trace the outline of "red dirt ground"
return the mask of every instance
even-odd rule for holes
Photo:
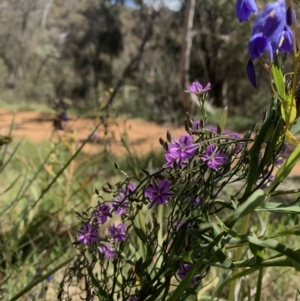
[[[122,134],[126,131],[128,134],[131,146],[137,154],[144,154],[152,150],[160,150],[159,138],[161,137],[166,140],[166,133],[168,129],[174,137],[178,137],[185,132],[184,128],[175,128],[171,126],[163,126],[150,122],[139,120],[127,120],[118,118],[116,121],[108,120],[107,134],[105,136],[105,129],[104,125],[100,125],[96,133],[98,137],[93,142],[89,143],[85,146],[84,151],[92,154],[100,151],[103,146],[103,141],[110,141],[110,149],[114,154],[119,155],[125,152],[124,148],[120,142]],[[53,126],[54,114],[34,112],[30,111],[15,112],[14,124],[12,134],[12,138],[16,140],[23,138],[36,143],[49,140],[53,135]],[[78,141],[83,141],[89,136],[92,130],[99,121],[91,119],[71,117],[71,119],[66,125],[67,130],[75,131]],[[6,110],[0,110],[0,134],[5,136],[8,132],[13,120],[14,113]],[[56,131],[54,135],[59,135],[61,131]]]
[[[166,126],[158,125],[154,123],[141,120],[126,120],[118,118],[115,122],[111,121],[108,122],[107,133],[105,136],[105,128],[102,124],[97,130],[98,138],[85,146],[84,151],[93,154],[95,154],[103,149],[103,139],[111,141],[109,150],[116,155],[124,154],[125,150],[120,141],[122,134],[126,131],[129,137],[131,148],[138,154],[145,154],[150,151],[160,151],[161,147],[158,140],[161,136],[164,140],[168,129],[174,137],[178,137],[185,132],[184,127],[180,128],[175,128],[172,126]],[[24,138],[37,143],[51,139],[53,136],[53,126],[54,114],[34,112],[30,111],[21,111],[15,113],[14,124],[12,134],[12,138],[16,140]],[[88,137],[97,121],[86,118],[79,118],[73,117],[68,123],[68,129],[76,132],[78,141],[84,140]],[[5,135],[7,134],[12,123],[14,113],[6,110],[0,110],[0,134]],[[291,176],[300,175],[300,161],[292,171]]]

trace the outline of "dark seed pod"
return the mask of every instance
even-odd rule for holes
[[[165,141],[160,137],[159,139],[159,143],[163,146],[164,146]]]
[[[150,172],[145,169],[141,169],[143,173],[144,172],[147,176],[150,176]]]
[[[190,116],[188,112],[186,112],[186,119],[188,127],[192,128],[193,127],[193,123]]]
[[[172,137],[169,131],[167,131],[166,137],[168,142],[171,143],[172,141]]]
[[[111,193],[113,191],[111,189],[105,186],[102,187],[103,192],[107,193]]]
[[[187,119],[186,121],[185,119],[185,128],[186,132],[190,133],[190,129],[188,123]]]
[[[107,181],[107,186],[111,189],[114,187],[108,182]]]
[[[117,170],[119,170],[119,166],[117,162],[115,162],[114,165]]]
[[[166,152],[167,150],[168,152],[168,143],[166,142],[164,142],[164,146],[163,146]]]

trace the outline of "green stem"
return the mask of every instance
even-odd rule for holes
[[[55,268],[49,272],[44,275],[33,281],[17,294],[12,298],[11,297],[10,301],[15,301],[26,294],[28,292],[37,285],[41,282],[47,279],[47,277],[51,276],[52,275],[63,267],[70,263],[73,259],[73,257],[72,257],[63,262]]]
[[[261,295],[262,282],[263,274],[263,269],[260,269],[258,273],[257,285],[256,288],[257,286],[256,292],[255,301],[260,301]]]
[[[250,219],[250,215],[252,214],[247,214],[242,220],[242,224],[240,233],[243,234],[247,233],[249,225]],[[234,296],[236,284],[237,280],[233,280],[230,285],[230,287],[228,301],[234,301]],[[242,259],[243,249],[242,247],[238,247],[236,253],[236,261],[238,261]],[[235,270],[234,270],[231,277],[235,277],[233,276],[239,273],[239,270],[237,269]]]
[[[245,201],[248,198],[252,191],[258,178],[259,156],[262,144],[271,138],[274,130],[274,122],[276,115],[276,110],[272,108],[270,113],[267,119],[262,126],[258,135],[255,139],[255,141],[250,151],[249,167],[249,171],[247,179],[247,185],[245,189],[244,193],[242,197],[239,201],[241,203]]]

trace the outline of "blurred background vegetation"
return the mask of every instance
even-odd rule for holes
[[[197,80],[204,84],[211,82],[212,86],[208,106],[210,122],[216,125],[223,109],[227,104],[229,112],[228,127],[237,130],[248,130],[252,123],[261,119],[261,112],[269,105],[269,76],[259,61],[255,62],[259,80],[257,89],[253,88],[247,78],[245,69],[248,60],[247,41],[251,31],[251,23],[237,24],[234,10],[235,0],[167,0],[163,1],[133,0],[1,0],[0,5],[0,107],[25,110],[44,110],[63,100],[71,111],[80,115],[96,117],[100,110],[111,111],[129,118],[140,118],[161,123],[174,123],[182,126],[185,112],[189,111],[195,118],[200,117],[195,101],[188,93],[183,93],[192,81]],[[163,165],[163,153],[136,154],[123,136],[122,142],[127,154],[126,158],[117,158],[106,150],[107,138],[99,137],[99,148],[97,154],[87,154],[80,147],[89,140],[79,142],[74,131],[61,131],[61,134],[41,143],[15,140],[14,134],[15,126],[12,120],[11,132],[5,134],[13,137],[12,143],[6,139],[0,153],[0,274],[0,300],[68,300],[62,296],[58,297],[64,272],[77,252],[71,244],[75,241],[79,224],[76,214],[97,203],[95,188],[100,190],[107,181],[112,183],[125,177],[113,167],[113,162],[118,161],[120,168],[130,175],[139,177],[141,168],[152,169]],[[262,300],[291,300],[299,283],[291,269],[279,269],[268,274]],[[295,225],[299,223],[297,216],[284,221],[272,216],[269,220],[270,231],[275,228]],[[80,287],[74,282],[73,300],[79,300],[78,293]],[[267,0],[257,1],[261,9]]]
[[[253,117],[258,115],[266,105],[268,94],[268,75],[259,63],[255,61],[259,78],[258,89],[254,89],[247,80],[245,69],[248,60],[247,42],[251,29],[251,23],[238,24],[235,18],[235,0],[144,1],[140,0],[3,0],[0,4],[0,100],[14,105],[22,102],[25,106],[34,103],[52,104],[55,99],[71,99],[73,109],[88,112],[98,107],[113,108],[119,113],[132,117],[138,117],[159,122],[177,122],[186,110],[196,114],[194,100],[186,93],[182,93],[193,80],[198,80],[205,84],[209,81],[212,85],[210,104],[215,108],[229,107],[229,116],[244,116],[235,120],[237,125],[245,122],[247,117],[253,123]],[[260,1],[261,8],[265,1]]]

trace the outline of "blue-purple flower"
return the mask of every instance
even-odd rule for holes
[[[291,10],[290,6],[289,6],[286,11],[286,23],[288,26],[292,26],[293,21],[295,25],[296,22],[296,13],[294,9],[292,14],[291,11]]]
[[[284,161],[282,157],[278,157],[280,158],[277,158],[275,162],[275,166],[278,168],[282,165]]]
[[[116,252],[111,245],[107,243],[103,243],[102,245],[98,247],[98,248],[100,252],[106,259],[110,259],[116,256],[117,253]]]
[[[256,76],[255,68],[252,60],[250,59],[249,59],[246,69],[247,75],[250,82],[253,86],[255,88],[257,87]]]
[[[264,183],[262,183],[264,184],[259,187],[263,190],[264,190],[268,187],[270,183],[274,181],[274,177],[273,175],[269,175],[266,182]]]
[[[279,47],[279,51],[284,52],[289,52],[293,51],[293,32],[290,27],[286,26],[285,26],[283,31],[282,32],[281,41],[280,39]]]
[[[84,244],[89,245],[97,241],[99,237],[98,231],[96,227],[90,224],[83,224],[80,231],[78,231],[78,241]]]
[[[111,217],[111,213],[110,210],[111,210],[109,206],[105,204],[99,204],[93,212],[92,215],[94,219],[96,219],[99,224],[104,224],[107,220],[108,217]]]
[[[66,112],[65,111],[60,113],[59,118],[61,121],[68,121],[69,120]]]
[[[170,183],[169,181],[165,179],[159,182],[155,180],[153,180],[153,184],[148,187],[145,189],[145,193],[146,197],[150,199],[151,201],[149,208],[152,208],[154,204],[155,205],[159,205],[164,204],[167,202],[168,198],[172,197],[176,194],[170,191]]]
[[[175,222],[174,225],[176,228],[180,228],[184,223],[184,221],[182,220]]]
[[[111,237],[111,241],[112,243],[117,240],[117,241],[122,242],[126,240],[126,226],[122,223],[121,223],[117,226],[116,227],[113,223],[109,228],[108,231]]]
[[[254,0],[237,0],[235,8],[237,17],[240,22],[248,21],[250,17],[251,13],[256,14],[258,13],[258,9],[256,4]]]
[[[47,277],[46,280],[48,282],[52,282],[53,280],[53,275],[51,275]]]
[[[189,92],[191,93],[198,94],[202,94],[206,92],[211,89],[211,84],[209,83],[204,87],[197,81],[196,81],[192,83],[189,88]]]
[[[165,159],[166,157],[167,163],[163,166],[166,167],[174,167],[174,163],[175,161],[177,166],[183,165],[181,164],[186,164],[188,159],[192,157],[195,153],[199,146],[198,144],[194,144],[193,142],[193,138],[189,135],[182,135],[179,140],[173,138],[173,143],[168,146],[168,150],[165,154]]]
[[[267,4],[265,8],[262,12],[258,17],[253,27],[252,35],[249,42],[248,47],[249,52],[252,60],[262,55],[266,50],[269,51],[271,61],[273,61],[273,54],[277,48],[286,22],[286,17],[285,0],[277,0],[277,1]]]
[[[206,149],[206,153],[200,157],[204,160],[207,164],[208,167],[212,169],[217,170],[225,164],[227,163],[228,157],[226,154],[219,152],[215,145],[214,144],[210,144]]]
[[[186,265],[182,264],[181,263],[181,267],[178,270],[178,275],[181,280],[183,280],[188,272],[193,268],[194,264],[191,263]],[[192,285],[196,284],[198,282],[200,275],[199,273],[196,273],[192,279],[191,282]]]
[[[189,196],[187,199],[188,199],[188,200],[193,206],[197,207],[200,203],[200,198],[198,197],[194,198]]]

